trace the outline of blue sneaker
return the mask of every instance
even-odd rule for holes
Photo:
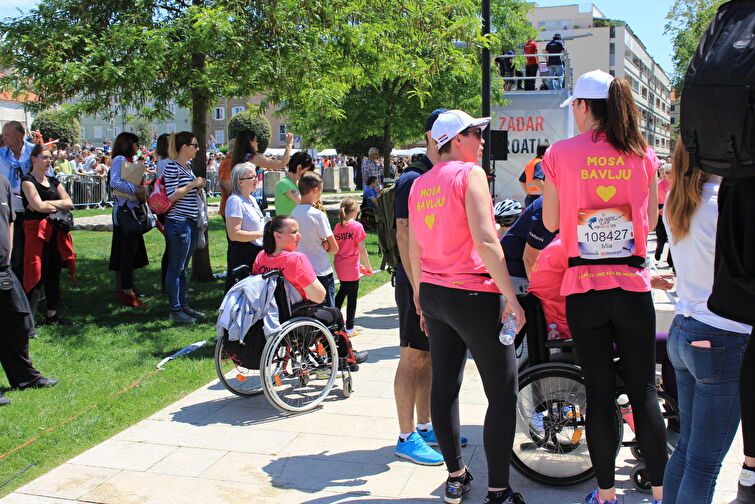
[[[595,491],[587,496],[585,500],[585,504],[617,504],[618,501],[615,499],[612,501],[603,501],[599,500],[599,491],[596,489]]]
[[[437,439],[433,428],[425,430],[416,429],[416,431],[419,435],[425,442],[429,446],[433,447],[438,445]],[[461,446],[464,447],[467,445],[468,441],[467,437],[461,436]]]
[[[397,442],[395,453],[399,457],[404,458],[421,465],[442,465],[444,462],[442,455],[428,446],[420,435],[413,433],[403,442],[400,437]]]

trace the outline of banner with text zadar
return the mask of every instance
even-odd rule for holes
[[[508,106],[493,105],[491,109],[492,120],[490,124],[491,130],[508,130],[508,159],[504,161],[491,161],[491,168],[495,168],[495,186],[494,195],[497,199],[512,198],[523,201],[525,194],[518,180],[526,164],[535,157],[537,144],[543,142],[553,143],[573,136],[573,120],[570,107],[561,108],[560,104],[569,96],[567,91],[533,91],[508,93],[506,97],[510,102]]]

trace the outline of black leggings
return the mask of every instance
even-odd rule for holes
[[[742,426],[745,457],[755,457],[755,344],[751,335],[746,349],[741,368],[740,375],[740,395]]]
[[[355,281],[341,281],[340,286],[335,298],[336,307],[340,310],[343,304],[345,298],[347,301],[346,329],[354,329],[354,324],[358,293],[359,284],[359,280]]]
[[[480,373],[488,403],[484,424],[483,440],[488,470],[489,488],[505,488],[509,486],[509,468],[514,435],[517,382],[514,346],[503,346],[498,339],[501,326],[501,295],[463,290],[421,283],[420,301],[428,329],[432,370],[431,413],[438,442],[449,472],[458,471],[465,467],[461,452],[458,396],[469,349]]]
[[[55,230],[50,241],[45,243],[42,252],[42,268],[40,281],[28,292],[28,299],[30,304],[32,317],[35,315],[40,301],[43,287],[44,287],[46,302],[46,309],[49,311],[57,311],[60,299],[60,275],[62,264],[57,246],[57,235],[58,231]]]
[[[668,240],[668,235],[662,218],[659,216],[655,230],[656,234],[656,246],[655,257],[656,261],[660,260],[664,248]],[[667,257],[668,265],[673,268],[673,262],[670,247]],[[659,210],[663,209],[664,205],[659,205]]]
[[[638,445],[644,456],[651,485],[662,486],[667,457],[665,428],[659,405],[655,383],[655,313],[651,292],[640,293],[614,289],[605,291],[593,291],[566,296],[567,318],[585,380],[587,399],[587,442],[599,488],[606,489],[615,487],[615,458],[618,446],[616,408],[616,387],[614,359],[616,346],[621,363],[623,381],[632,407]]]

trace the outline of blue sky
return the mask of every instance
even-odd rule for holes
[[[650,54],[669,76],[673,70],[672,57],[673,49],[669,38],[663,34],[667,14],[674,0],[596,0],[590,3],[595,4],[607,17],[626,21],[630,26],[632,30],[642,41]],[[541,7],[550,6],[573,5],[589,5],[589,2],[585,3],[577,0],[534,0]]]
[[[663,68],[670,75],[672,68],[672,47],[670,41],[663,33],[666,17],[673,0],[596,0],[592,2],[608,17],[627,21],[634,32],[643,42],[652,56]],[[2,6],[0,6],[0,18],[18,15],[17,8],[28,10],[37,4],[39,0],[2,0]],[[534,0],[541,6],[549,6],[579,4],[585,3],[577,0]]]

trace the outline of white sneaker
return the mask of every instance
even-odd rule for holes
[[[171,311],[169,314],[169,320],[177,322],[186,323],[192,323],[196,321],[196,319],[190,316],[183,311],[175,312]]]

